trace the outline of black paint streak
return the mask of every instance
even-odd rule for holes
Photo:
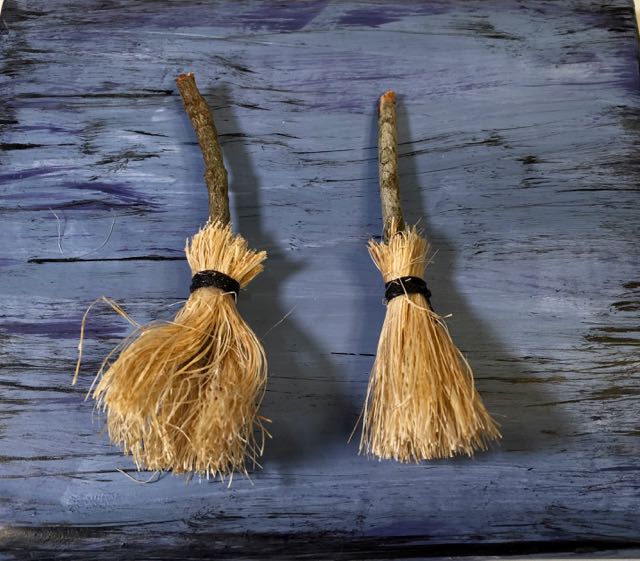
[[[96,165],[119,164],[124,165],[131,161],[141,161],[152,158],[159,158],[159,154],[147,153],[138,153],[131,150],[127,150],[117,154],[106,157],[96,162]]]
[[[524,165],[530,165],[542,163],[545,161],[534,155],[528,155],[516,159],[519,161]]]
[[[640,395],[640,389],[620,387],[613,386],[599,391],[593,392],[591,395],[591,399],[602,400],[607,400]]]
[[[47,555],[46,559],[68,557],[69,552],[81,553],[84,561],[120,559],[125,551],[128,557],[134,554],[145,559],[168,560],[181,559],[186,561],[191,560],[215,559],[226,560],[261,559],[266,561],[304,559],[342,561],[497,556],[526,556],[540,554],[570,553],[583,555],[615,550],[633,550],[640,547],[640,541],[604,540],[573,540],[477,543],[445,543],[429,544],[426,536],[371,538],[353,538],[338,534],[247,534],[242,536],[226,534],[191,534],[184,544],[173,546],[156,545],[152,534],[147,536],[149,544],[140,542],[133,532],[123,532],[130,525],[70,527],[69,526],[11,527],[4,529],[4,552],[21,552],[25,548],[33,554]]]
[[[629,345],[636,346],[640,346],[640,339],[635,338],[623,337],[615,337],[600,335],[586,335],[585,338],[587,341],[609,345],[621,345],[625,346]]]
[[[54,258],[31,258],[26,262],[33,264],[58,263],[101,262],[130,261],[183,261],[187,258],[183,256],[172,256],[148,255],[146,256],[131,256],[116,258],[88,258],[76,257]]]
[[[244,103],[236,103],[237,106],[242,108],[258,110],[264,111],[268,111],[267,107],[262,107],[256,104]]]
[[[153,133],[145,131],[139,130],[135,130],[125,129],[126,132],[130,132],[136,134],[147,136],[156,137],[160,137],[167,138],[167,135],[162,134],[158,133]]]
[[[0,143],[0,150],[6,151],[13,150],[25,150],[33,148],[39,148],[43,146],[39,144],[25,143]]]
[[[623,300],[612,303],[612,307],[619,311],[640,311],[640,300]]]
[[[87,92],[72,94],[68,94],[54,93],[44,94],[33,92],[22,93],[15,96],[16,99],[55,99],[59,98],[64,99],[137,99],[172,96],[176,94],[171,90],[142,90],[135,92],[109,92],[93,93]]]
[[[370,353],[360,353],[340,352],[331,352],[330,354],[334,355],[345,356],[357,356],[370,357],[374,357],[377,355]]]

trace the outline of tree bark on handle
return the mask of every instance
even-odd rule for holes
[[[209,202],[209,221],[218,221],[226,226],[230,221],[227,171],[224,166],[223,158],[213,117],[209,107],[197,88],[194,74],[190,72],[179,75],[176,80],[187,114],[196,133],[205,164],[205,170],[204,177],[208,192]]]
[[[386,242],[396,232],[403,231],[405,227],[400,200],[398,169],[397,144],[396,97],[394,91],[389,91],[380,97],[378,123],[379,127],[378,138],[379,179],[383,224],[384,238]],[[395,229],[392,231],[392,223],[395,223]]]

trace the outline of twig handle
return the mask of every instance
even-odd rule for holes
[[[379,113],[378,122],[379,126],[378,143],[379,178],[384,237],[386,241],[396,232],[403,231],[405,227],[400,200],[398,169],[397,144],[396,97],[394,91],[387,91],[379,100]],[[395,228],[391,228],[395,222]]]
[[[205,164],[205,172],[204,177],[208,192],[209,200],[209,219],[227,225],[230,221],[227,171],[224,166],[223,158],[212,114],[205,100],[199,92],[193,73],[189,72],[180,75],[175,79],[182,98],[184,106],[194,129],[196,133]]]

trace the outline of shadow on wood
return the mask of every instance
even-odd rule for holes
[[[339,382],[339,372],[328,356],[292,317],[287,315],[291,310],[282,304],[285,281],[305,267],[304,262],[294,260],[281,250],[263,227],[260,177],[253,170],[244,135],[236,136],[239,128],[235,121],[230,91],[224,84],[210,88],[206,96],[212,106],[230,176],[230,198],[236,202],[235,207],[244,209],[234,222],[253,248],[267,248],[268,254],[264,272],[251,284],[253,306],[245,306],[241,312],[251,326],[265,321],[269,326],[267,334],[256,332],[263,340],[269,364],[269,379],[261,413],[273,421],[267,427],[274,437],[266,443],[264,462],[275,462],[281,464],[309,462],[317,455],[323,456],[329,447],[346,444],[356,414],[345,398]]]

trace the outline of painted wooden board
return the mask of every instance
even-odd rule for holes
[[[638,315],[640,300],[638,207],[640,104],[634,12],[632,1],[440,2],[176,2],[7,0],[0,18],[0,221],[0,357],[0,558],[18,558],[25,547],[53,557],[115,559],[137,550],[151,559],[229,557],[389,558],[402,556],[587,551],[637,546],[640,539],[640,405]],[[119,470],[146,481],[102,434],[103,420],[83,398],[102,358],[128,331],[128,325],[104,307],[91,313],[80,385],[71,387],[80,320],[89,303],[104,294],[116,299],[139,321],[170,317],[188,293],[189,273],[182,252],[185,239],[207,219],[201,156],[172,79],[185,70],[193,70],[216,115],[230,174],[234,220],[253,246],[270,251],[266,270],[240,299],[241,312],[264,340],[271,367],[263,413],[274,420],[262,470],[230,485],[165,476],[145,484],[134,483]],[[449,314],[449,329],[476,369],[477,385],[505,432],[501,446],[476,457],[409,465],[367,460],[347,440],[358,418],[384,312],[381,281],[366,252],[366,240],[381,233],[376,164],[375,98],[390,87],[400,94],[401,186],[408,219],[420,222],[436,252],[427,274],[437,310]]]

